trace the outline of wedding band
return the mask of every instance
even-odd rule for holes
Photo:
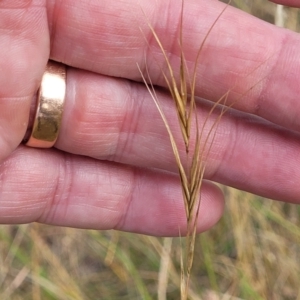
[[[25,145],[32,147],[43,148],[51,148],[55,143],[58,136],[62,117],[66,91],[66,69],[65,65],[50,60],[43,75],[37,98],[37,106],[32,130],[30,136],[26,142],[25,140]]]

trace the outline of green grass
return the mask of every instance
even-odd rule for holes
[[[168,250],[171,240],[113,231],[95,231],[53,227],[36,224],[15,226],[0,226],[0,299],[31,299],[35,300],[74,299],[179,299],[180,291],[180,246],[183,242],[177,238],[172,240],[172,250],[170,256]],[[224,187],[226,198],[226,211],[220,222],[210,231],[201,235],[196,242],[194,266],[191,282],[191,299],[273,299],[300,300],[300,206],[276,202]],[[274,21],[275,6],[266,1],[255,0],[251,1],[235,1],[235,5],[270,22]],[[288,18],[286,26],[295,30],[299,29],[298,10],[287,9]]]

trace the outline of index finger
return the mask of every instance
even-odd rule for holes
[[[198,96],[215,101],[228,91],[232,89],[227,103],[236,103],[235,108],[254,114],[291,129],[300,130],[300,103],[298,99],[300,88],[297,78],[300,68],[299,50],[300,40],[297,34],[281,29],[257,19],[229,6],[216,23],[203,48],[198,66],[196,92]],[[150,76],[154,84],[166,86],[162,73],[166,68],[166,63],[147,23],[147,18],[160,38],[172,65],[179,67],[180,58],[179,33],[181,2],[161,0],[153,2],[132,0],[108,2],[95,0],[86,2],[77,0],[59,2],[60,7],[55,7],[56,1],[50,1],[49,8],[50,21],[53,34],[51,58],[62,61],[70,65],[111,76],[128,78],[132,80],[142,81],[136,63],[143,69],[145,62],[144,58],[146,53]],[[186,0],[184,5],[183,46],[188,67],[192,73],[198,51],[211,26],[224,8],[224,4],[217,1],[193,0]]]
[[[284,5],[294,7],[300,7],[300,4],[298,0],[270,0],[270,1],[275,3]]]

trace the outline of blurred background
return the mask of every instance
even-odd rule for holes
[[[159,238],[113,231],[98,231],[53,227],[37,224],[16,226],[0,226],[0,299],[125,299],[179,299],[180,283],[180,244],[184,240],[165,238]],[[195,259],[191,284],[191,299],[292,299],[300,299],[300,206],[275,202],[229,188],[223,187],[226,198],[226,211],[220,222],[210,231],[199,236],[196,245]],[[271,23],[299,32],[299,10],[278,6],[262,0],[235,0],[233,5]]]

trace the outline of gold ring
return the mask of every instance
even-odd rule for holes
[[[50,60],[43,75],[37,98],[37,107],[35,115],[34,122],[30,136],[26,142],[25,140],[25,145],[32,147],[43,148],[51,148],[55,143],[58,136],[62,117],[66,91],[66,69],[65,65]]]

